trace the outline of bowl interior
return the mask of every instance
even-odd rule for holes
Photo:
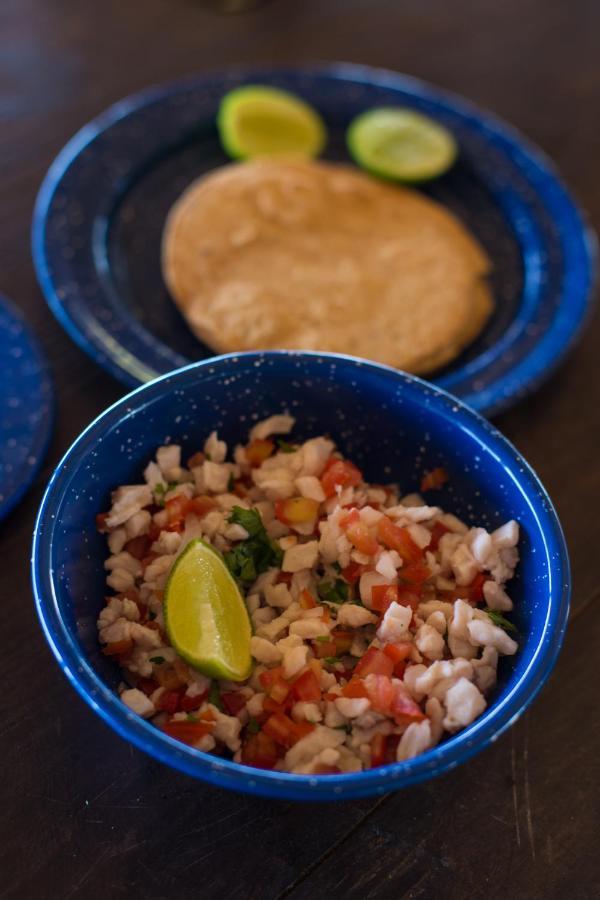
[[[86,431],[66,458],[51,484],[38,526],[37,566],[53,591],[56,620],[76,644],[79,653],[111,688],[119,681],[117,667],[99,653],[95,622],[106,592],[103,564],[107,552],[104,538],[95,531],[94,515],[110,507],[110,491],[119,485],[140,482],[143,468],[158,446],[168,441],[182,444],[185,458],[200,448],[212,428],[232,446],[244,438],[255,420],[286,409],[298,418],[293,435],[301,439],[325,433],[332,435],[341,450],[362,468],[367,479],[376,482],[398,481],[406,494],[418,489],[422,472],[439,464],[446,467],[451,477],[447,487],[427,497],[467,521],[491,529],[514,517],[522,527],[521,562],[509,591],[515,602],[514,621],[520,633],[520,650],[516,657],[501,660],[500,684],[484,720],[511,693],[533,663],[547,634],[548,624],[561,606],[562,544],[554,514],[541,487],[511,447],[488,425],[431,387],[394,371],[348,359],[284,353],[233,357],[195,365],[142,388],[112,408]]]

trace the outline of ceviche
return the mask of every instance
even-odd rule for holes
[[[493,531],[471,526],[426,500],[429,491],[442,487],[448,475],[440,467],[424,474],[419,494],[402,495],[395,484],[366,483],[358,466],[342,456],[328,436],[316,436],[300,443],[291,438],[294,418],[277,414],[253,426],[247,442],[230,449],[213,431],[200,451],[184,460],[179,445],[159,446],[140,483],[115,488],[110,509],[97,517],[98,529],[106,534],[110,553],[105,563],[110,593],[97,621],[102,653],[114,658],[123,672],[118,694],[132,712],[150,720],[172,738],[250,766],[304,774],[352,772],[412,758],[473,722],[485,709],[496,684],[499,656],[516,654],[514,627],[504,616],[513,608],[505,587],[518,563],[519,524],[512,520]],[[234,635],[241,647],[247,639],[248,669],[231,678],[178,650],[183,618],[171,627],[166,614],[170,580],[194,542],[220,568],[243,599],[232,625],[215,615],[216,628],[247,628],[247,638]]]

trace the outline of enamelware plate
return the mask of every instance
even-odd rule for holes
[[[451,130],[460,144],[460,158],[454,169],[422,190],[451,209],[476,235],[492,258],[496,311],[483,333],[461,356],[432,380],[487,416],[499,411],[534,389],[556,367],[579,336],[590,307],[595,267],[595,237],[548,159],[509,126],[465,100],[404,75],[345,64],[286,69],[242,69],[210,74],[150,89],[117,103],[74,136],[53,163],[40,190],[33,221],[33,254],[40,284],[54,313],[72,337],[93,359],[128,386],[135,386],[189,362],[215,355],[194,337],[170,299],[160,273],[160,242],[166,214],[183,190],[199,175],[228,162],[217,139],[215,116],[221,97],[242,83],[271,84],[297,93],[314,105],[326,120],[330,139],[324,157],[349,162],[344,140],[345,128],[358,113],[377,105],[405,105],[435,118]]]
[[[19,501],[31,484],[43,460],[51,431],[53,415],[53,389],[46,363],[37,342],[26,325],[23,316],[6,298],[0,296],[0,462],[0,521]]]

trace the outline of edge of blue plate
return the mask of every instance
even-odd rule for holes
[[[449,393],[412,375],[354,357],[313,352],[271,351],[227,354],[194,363],[142,385],[115,403],[88,425],[63,456],[48,483],[36,520],[32,544],[31,575],[36,609],[47,640],[63,672],[84,701],[120,736],[161,762],[214,785],[255,795],[306,801],[353,799],[400,789],[449,772],[491,744],[517,720],[530,705],[550,675],[562,646],[568,620],[571,591],[570,563],[564,534],[556,511],[538,476],[510,441],[488,421]],[[144,392],[147,403],[171,381],[192,376],[198,369],[209,368],[241,358],[295,357],[338,360],[374,370],[404,383],[407,390],[422,391],[441,404],[444,414],[461,419],[460,429],[483,435],[506,471],[518,464],[518,484],[524,484],[539,501],[536,514],[544,513],[547,529],[542,532],[547,557],[556,561],[552,572],[556,575],[547,614],[544,640],[540,642],[525,674],[486,721],[477,720],[453,738],[411,760],[357,773],[327,776],[324,780],[314,776],[265,771],[211,756],[160,733],[153,725],[127,711],[113,690],[108,687],[85,660],[62,621],[54,589],[51,562],[54,524],[46,530],[44,524],[56,522],[55,514],[61,501],[61,482],[69,478],[69,461],[85,450],[97,429],[119,422],[133,410],[132,400]]]
[[[6,519],[11,512],[16,508],[32,485],[45,459],[53,430],[56,410],[56,404],[53,380],[49,365],[45,355],[37,338],[27,323],[23,312],[11,301],[4,295],[0,295],[0,305],[21,325],[23,333],[39,367],[43,389],[46,393],[47,405],[44,414],[37,425],[35,440],[31,447],[32,454],[35,458],[35,462],[27,466],[26,475],[16,488],[0,503],[0,522]]]
[[[551,325],[532,351],[486,389],[459,393],[460,400],[488,417],[497,414],[533,392],[563,363],[581,337],[594,309],[598,282],[598,240],[587,215],[566,185],[551,158],[513,126],[460,95],[405,74],[359,64],[341,62],[321,63],[292,66],[234,66],[225,71],[212,70],[165,83],[153,85],[117,101],[80,129],[59,152],[47,172],[36,198],[31,231],[31,252],[39,284],[54,315],[76,344],[98,364],[126,386],[136,388],[142,379],[150,380],[165,373],[141,364],[139,377],[101,349],[79,326],[55,290],[49,269],[44,243],[47,216],[54,193],[66,171],[83,149],[92,143],[110,125],[146,104],[169,96],[183,86],[196,83],[203,78],[225,78],[233,73],[240,77],[262,78],[285,73],[314,74],[360,83],[407,90],[431,102],[447,103],[488,138],[499,142],[527,163],[530,179],[535,172],[537,192],[542,199],[559,203],[561,236],[566,256],[565,270],[569,276],[568,290]],[[480,369],[485,355],[494,351],[494,347],[462,368],[433,379],[432,383],[452,391],[457,375],[469,377],[471,369]],[[149,347],[157,360],[164,344],[147,331]],[[172,350],[174,366],[188,363]]]

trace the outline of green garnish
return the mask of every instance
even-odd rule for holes
[[[326,635],[320,635],[315,638],[315,641],[322,643],[328,642],[331,640],[330,636]]]
[[[196,722],[198,721],[197,717],[193,714],[192,713],[188,713],[186,717],[186,720],[192,722]]]
[[[320,583],[317,587],[317,591],[319,596],[323,601],[335,604],[340,604],[344,602],[348,599],[349,589],[348,584],[344,581],[340,579],[336,579],[334,583],[326,581]]]
[[[219,690],[218,684],[214,681],[213,681],[209,690],[208,701],[214,706],[221,711],[223,710],[223,706]]]
[[[290,443],[281,438],[277,438],[277,444],[280,452],[287,453],[292,453],[297,451],[298,446]]]
[[[337,561],[333,563],[332,562],[332,567],[338,574],[341,573],[342,569],[342,568],[338,562]]]
[[[234,506],[228,521],[233,524],[239,524],[247,531],[249,536],[223,555],[226,564],[233,577],[242,582],[251,583],[263,572],[272,567],[280,567],[283,557],[283,552],[276,542],[268,536],[259,513],[256,509],[247,510],[241,507]]]
[[[174,482],[163,483],[159,483],[155,486],[154,491],[157,503],[160,507],[165,505],[165,494],[171,490],[178,486],[178,482],[174,481]]]
[[[504,617],[499,611],[485,608],[484,611],[495,625],[507,631],[517,632],[515,625]]]
[[[162,656],[157,656],[149,658],[149,661],[158,665],[165,663],[166,659]]]
[[[260,725],[258,721],[254,718],[250,718],[248,722],[246,727],[247,731],[251,734],[257,734],[260,729]]]
[[[327,664],[328,665],[334,665],[340,662],[340,657],[332,656],[328,656],[323,658],[323,662]]]

